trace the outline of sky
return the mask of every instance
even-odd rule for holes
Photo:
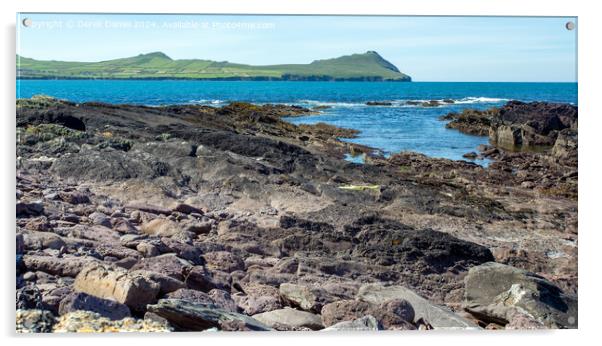
[[[293,63],[307,63],[316,60],[369,51],[376,51],[416,81],[497,81],[520,82],[577,82],[577,29],[570,31],[564,25],[569,21],[577,22],[575,17],[460,17],[356,16],[279,16],[181,15],[52,14],[19,14],[17,24],[17,55],[41,60],[98,61],[134,56],[139,54],[160,51],[175,59],[206,59],[258,65]],[[29,26],[22,25],[26,18]]]

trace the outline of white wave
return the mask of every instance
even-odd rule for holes
[[[205,99],[201,99],[199,100],[191,100],[188,102],[192,104],[207,105],[218,105],[226,103],[227,102],[222,100],[216,99],[211,99],[213,100]]]
[[[299,100],[295,102],[296,104],[307,105],[311,107],[323,106],[336,107],[352,107],[365,106],[365,103],[361,102],[355,103],[357,102],[340,102],[328,101],[306,100]]]
[[[454,100],[454,103],[461,104],[486,103],[494,103],[505,102],[509,101],[509,99],[501,98],[479,97],[466,97],[458,100]]]

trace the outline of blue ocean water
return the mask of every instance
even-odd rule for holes
[[[413,151],[423,153],[430,156],[460,160],[465,153],[476,150],[477,145],[488,143],[487,137],[471,136],[445,128],[445,123],[437,118],[452,111],[459,112],[466,108],[482,109],[502,105],[509,100],[562,102],[577,104],[577,83],[505,83],[427,82],[396,83],[390,82],[269,82],[247,81],[178,81],[172,80],[158,81],[142,80],[126,81],[104,80],[18,80],[17,85],[17,98],[27,98],[37,94],[44,94],[76,102],[97,101],[119,104],[124,103],[152,105],[173,104],[202,104],[220,106],[232,101],[243,101],[255,103],[281,103],[301,105],[306,107],[329,106],[318,115],[286,119],[294,124],[324,122],[361,131],[358,137],[349,141],[367,145],[381,149],[387,154],[403,151]],[[454,103],[436,107],[425,107],[405,104],[409,101],[422,101],[452,99]],[[392,106],[366,106],[367,101],[390,101]]]

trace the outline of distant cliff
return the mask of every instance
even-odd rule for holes
[[[354,54],[331,59],[316,60],[308,64],[291,64],[258,66],[217,61],[194,59],[173,60],[164,53],[158,52],[131,57],[98,62],[87,62],[45,61],[17,56],[17,79],[189,79],[212,80],[280,80],[303,81],[397,81],[410,82],[411,77],[401,72],[391,63],[380,56],[377,52],[369,51],[362,54]]]

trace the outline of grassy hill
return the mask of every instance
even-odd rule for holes
[[[291,64],[258,66],[217,61],[194,59],[173,60],[163,53],[157,52],[130,57],[98,62],[85,62],[45,61],[17,56],[17,78],[22,79],[195,79],[218,80],[330,80],[339,81],[348,80],[371,81],[411,81],[410,77],[402,73],[392,64],[372,50],[362,54],[354,54],[331,59],[317,60],[307,64]]]

